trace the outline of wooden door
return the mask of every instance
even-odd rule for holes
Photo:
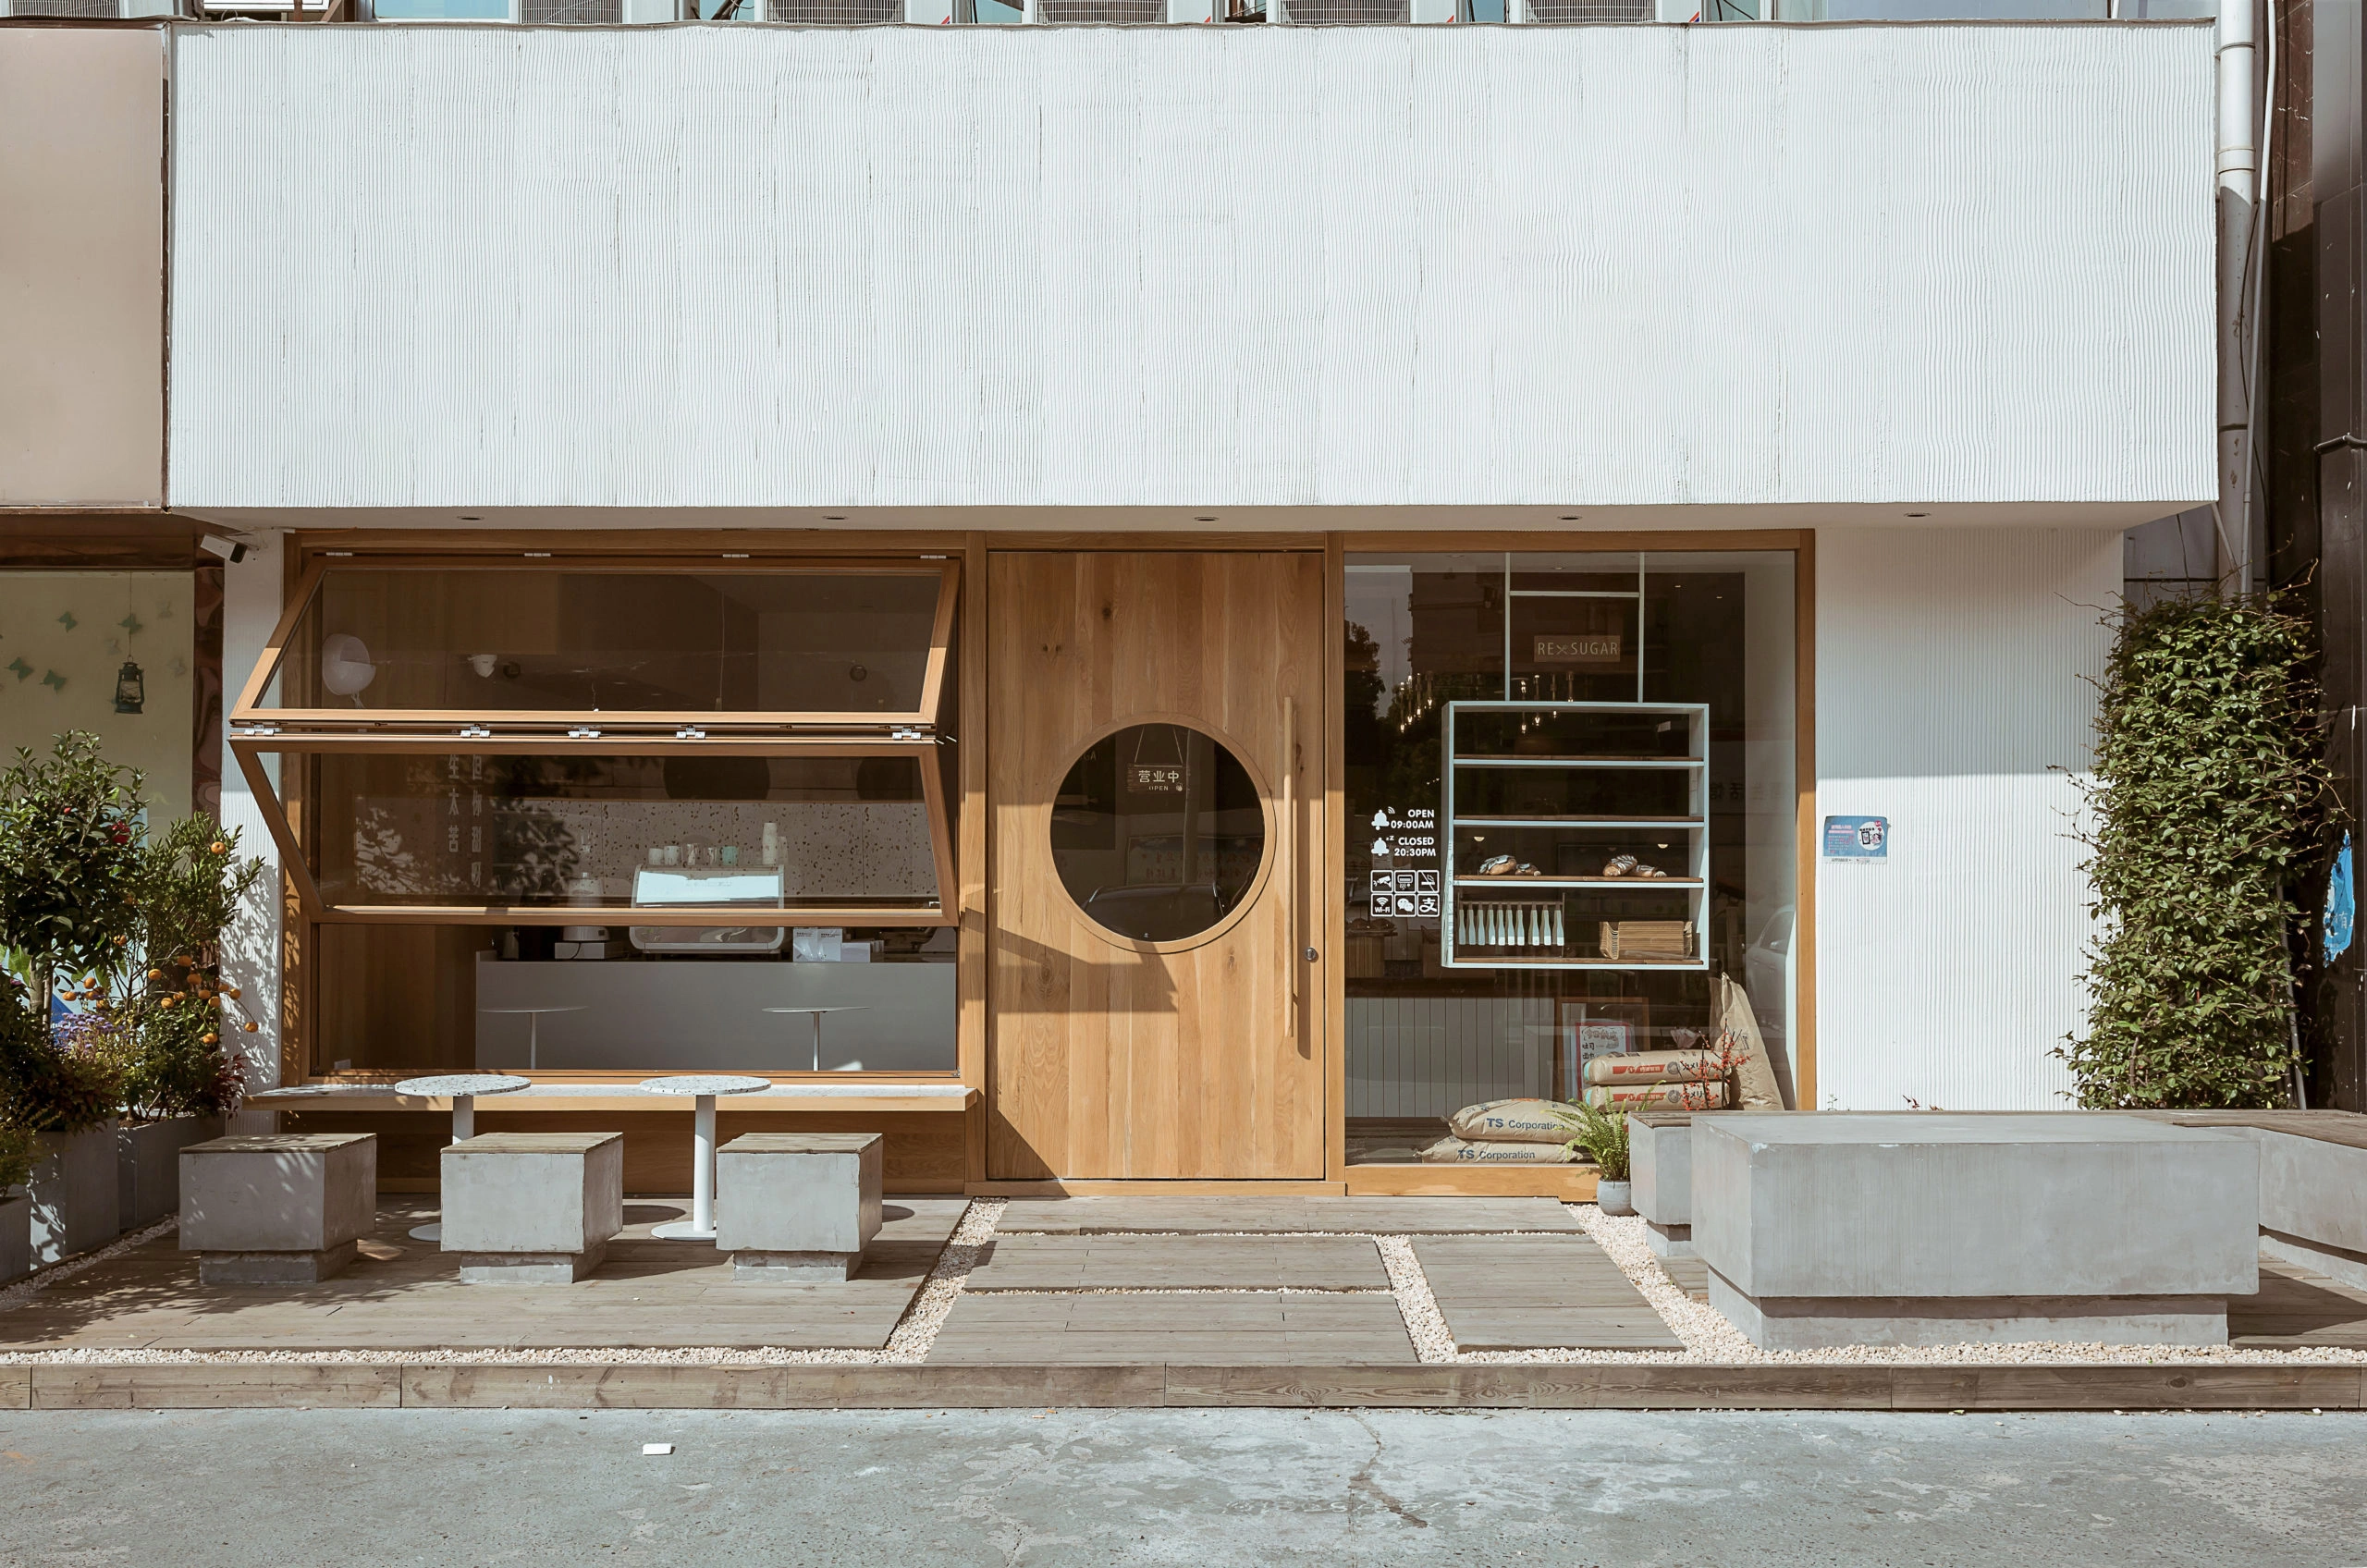
[[[1009,553],[990,557],[989,760],[994,931],[987,1166],[990,1179],[1312,1179],[1324,1175],[1324,1058],[1309,946],[1321,819],[1321,556],[1311,553]],[[1265,803],[1264,857],[1247,895],[1196,940],[1127,941],[1086,916],[1060,879],[1051,850],[1052,804],[1062,779],[1085,748],[1129,724],[1178,723],[1206,731],[1240,759]]]

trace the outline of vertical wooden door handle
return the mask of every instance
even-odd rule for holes
[[[1284,910],[1285,998],[1285,1041],[1296,1042],[1300,1027],[1299,900],[1296,818],[1296,704],[1294,696],[1286,696],[1283,706],[1280,823],[1277,867]]]

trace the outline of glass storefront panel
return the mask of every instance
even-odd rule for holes
[[[956,1071],[953,566],[931,560],[750,561],[721,570],[683,561],[350,561],[316,563],[284,631],[280,655],[233,717],[231,746],[255,789],[309,922],[297,939],[308,1071],[323,1075],[476,1070],[643,1076],[681,1072],[951,1073]]]
[[[950,571],[931,564],[850,569],[767,567],[730,572],[591,564],[420,566],[329,562],[289,631],[279,664],[255,707],[272,714],[314,713],[350,722],[411,712],[448,715],[681,715],[711,719],[781,715],[934,719],[951,613]]]
[[[1603,1054],[1704,1047],[1755,1031],[1789,1099],[1796,817],[1794,556],[1782,552],[1352,555],[1346,563],[1345,790],[1348,813],[1346,1000],[1347,1131],[1351,1163],[1446,1160],[1448,1122],[1459,1109],[1501,1098],[1579,1096],[1588,1060]]]

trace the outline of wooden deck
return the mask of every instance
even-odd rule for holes
[[[180,1252],[171,1233],[42,1291],[28,1305],[0,1316],[0,1350],[117,1349],[284,1351],[595,1348],[607,1346],[865,1348],[883,1346],[964,1208],[962,1199],[899,1199],[887,1204],[889,1219],[858,1279],[832,1287],[740,1283],[712,1246],[653,1239],[650,1227],[681,1217],[684,1209],[670,1203],[629,1203],[627,1226],[593,1278],[566,1287],[463,1285],[436,1243],[413,1241],[405,1232],[433,1212],[408,1205],[382,1205],[376,1228],[347,1271],[314,1286],[206,1287],[198,1283],[195,1256]]]
[[[967,1278],[968,1292],[1030,1292],[1133,1289],[1389,1291],[1391,1283],[1375,1243],[1364,1237],[1267,1237],[1019,1233],[997,1236]]]
[[[1183,1360],[1214,1366],[1294,1366],[1415,1365],[1417,1360],[1395,1299],[1385,1292],[1257,1293],[1192,1291],[1157,1293],[965,1294],[958,1301],[928,1356],[930,1364],[1059,1365],[1163,1365]]]
[[[1676,1349],[1680,1342],[1590,1239],[1553,1222],[1560,1207],[1518,1200],[1268,1198],[1217,1200],[1120,1197],[1011,1204],[921,1366],[439,1366],[435,1352],[599,1348],[878,1348],[885,1345],[963,1210],[961,1198],[890,1198],[888,1225],[859,1279],[838,1286],[740,1285],[712,1249],[651,1239],[648,1228],[681,1212],[671,1202],[628,1205],[629,1228],[593,1279],[567,1287],[460,1286],[447,1256],[404,1233],[425,1211],[389,1202],[361,1261],[317,1287],[202,1287],[170,1233],[46,1288],[0,1317],[0,1350],[384,1351],[421,1355],[404,1365],[0,1366],[0,1408],[257,1404],[871,1405],[1093,1403],[1875,1408],[2367,1408],[2367,1366],[2343,1366],[1421,1365],[1373,1236],[1404,1235],[1461,1350]],[[2367,1293],[2264,1258],[2260,1294],[2230,1305],[2231,1339],[2238,1347],[2367,1346]],[[1707,1292],[1699,1260],[1662,1260],[1669,1276],[1697,1299]]]
[[[1458,1349],[1468,1351],[1515,1351],[1556,1348],[1615,1350],[1683,1350],[1684,1344],[1625,1275],[1592,1240],[1582,1235],[1524,1237],[1435,1236],[1416,1239],[1413,1248]]]

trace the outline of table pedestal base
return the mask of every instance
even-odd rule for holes
[[[652,1229],[651,1235],[657,1239],[713,1242],[717,1236],[712,1221],[702,1227],[694,1218],[658,1225]]]

